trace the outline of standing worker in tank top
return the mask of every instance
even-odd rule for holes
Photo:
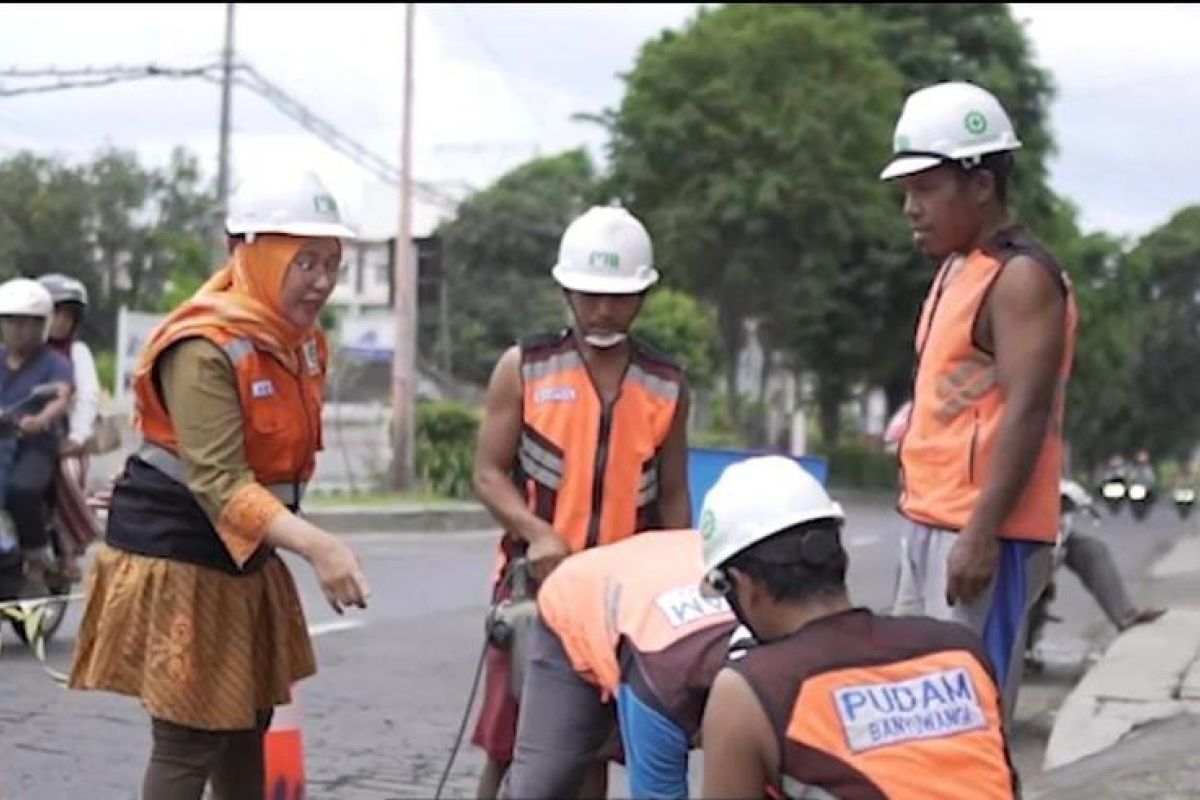
[[[880,176],[899,185],[916,246],[941,263],[921,313],[916,335],[916,365],[912,422],[899,447],[902,487],[898,506],[909,524],[903,539],[896,614],[923,614],[965,623],[981,636],[1003,688],[1006,714],[1011,718],[1018,695],[1028,614],[1049,578],[1059,518],[1059,479],[1062,467],[1064,397],[1074,350],[1076,312],[1068,275],[1010,214],[1007,203],[1008,179],[1019,142],[1005,110],[990,92],[968,83],[944,83],[917,91],[907,99],[894,133],[894,158]]]
[[[621,540],[645,530],[690,527],[690,502],[686,469],[688,396],[683,370],[629,333],[650,288],[658,281],[650,237],[641,223],[622,207],[594,207],[571,223],[563,235],[553,276],[562,289],[574,323],[567,330],[524,340],[501,356],[490,381],[477,449],[474,481],[477,495],[504,529],[492,591],[497,601],[508,591],[502,578],[510,561],[521,556],[531,563],[535,580],[541,580],[568,554]],[[478,789],[480,798],[493,798],[512,759],[518,709],[510,689],[511,655],[489,647],[484,698],[473,740],[489,757]],[[605,773],[600,761],[588,786],[599,793]]]

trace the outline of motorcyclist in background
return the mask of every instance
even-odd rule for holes
[[[1158,483],[1156,472],[1147,450],[1138,451],[1135,461],[1130,471],[1130,482],[1143,484],[1149,491],[1152,496],[1157,493]]]
[[[16,419],[18,438],[5,437],[0,460],[0,480],[7,491],[4,505],[13,522],[23,556],[25,575],[23,591],[29,596],[40,596],[46,592],[46,576],[55,570],[55,556],[48,537],[46,497],[55,477],[65,417],[70,405],[73,381],[70,362],[46,343],[54,304],[49,294],[37,281],[17,277],[0,285],[0,333],[3,343],[0,353],[0,407],[10,409],[24,402],[40,387],[52,385],[58,389],[57,396],[38,411],[20,414]]]
[[[63,575],[73,582],[81,578],[77,557],[99,536],[98,524],[87,507],[85,497],[88,469],[88,446],[95,432],[100,402],[100,384],[92,351],[78,335],[89,301],[87,289],[79,280],[56,273],[42,276],[38,281],[52,296],[54,311],[49,334],[49,345],[68,358],[72,364],[75,392],[69,418],[68,431],[59,448],[60,460],[54,495],[55,530],[60,535],[59,554]]]

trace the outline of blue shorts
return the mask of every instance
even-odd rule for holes
[[[1048,584],[1053,564],[1053,545],[1019,540],[1002,540],[997,572],[986,591],[973,603],[950,606],[946,600],[949,552],[957,540],[955,532],[911,524],[902,539],[899,576],[893,613],[897,615],[923,615],[965,624],[981,637],[1002,691],[1006,717],[1011,720],[1016,704],[1023,671],[1026,632],[1031,608]]]
[[[619,725],[625,751],[630,793],[635,798],[686,800],[689,795],[688,775],[689,737],[683,728],[641,698],[630,684],[622,683],[619,687],[617,697]]]

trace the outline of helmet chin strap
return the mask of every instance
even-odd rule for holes
[[[579,315],[571,301],[570,296],[566,294],[565,298],[569,313],[569,323],[586,344],[597,349],[610,349],[624,343],[628,338],[628,332],[616,332],[599,334],[589,333],[585,330],[579,319]]]
[[[611,333],[607,334],[585,334],[584,341],[591,346],[600,349],[609,349],[618,345],[627,340],[628,336],[626,333]]]

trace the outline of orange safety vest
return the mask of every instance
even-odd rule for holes
[[[956,261],[949,258],[940,271],[925,302],[916,336],[917,362],[911,422],[899,445],[902,484],[900,511],[916,523],[949,530],[961,530],[966,525],[987,480],[1005,401],[997,382],[994,356],[977,345],[974,338],[975,326],[991,288],[1007,262],[1017,255],[1029,255],[1054,273],[1066,297],[1065,346],[1054,408],[1045,439],[1022,494],[998,532],[1003,538],[1055,542],[1059,521],[1059,478],[1062,467],[1062,429],[1066,385],[1070,375],[1074,349],[1077,312],[1068,276],[1021,228],[1011,228],[999,233],[992,243],[967,255],[953,278],[948,279]]]
[[[612,545],[574,555],[563,561],[541,586],[537,602],[542,620],[559,638],[575,672],[612,697],[625,676],[625,670],[636,666],[655,690],[664,708],[682,710],[691,698],[701,700],[692,711],[692,725],[697,725],[709,687],[726,655],[729,640],[737,623],[724,598],[708,599],[699,594],[703,573],[702,538],[695,529],[649,532]],[[624,658],[619,657],[621,647],[628,648]]]
[[[632,338],[630,360],[616,401],[606,407],[601,401],[570,329],[561,333],[530,340],[521,344],[521,370],[523,386],[523,424],[514,471],[514,481],[526,497],[531,510],[554,527],[574,552],[617,541],[661,525],[658,505],[660,452],[672,425],[685,380],[682,371],[673,362]],[[508,533],[502,543],[502,561],[525,550],[524,541]]]
[[[258,483],[265,485],[305,483],[315,470],[315,453],[322,448],[321,411],[327,360],[327,345],[319,330],[299,348],[298,375],[269,353],[256,347],[254,341],[213,326],[199,334],[223,349],[234,368],[243,418],[245,458]],[[152,370],[134,383],[138,424],[145,440],[179,456],[179,448],[174,428],[153,379]],[[193,329],[179,335],[161,337],[147,357],[156,358],[174,343],[197,335]]]
[[[855,609],[813,621],[789,637],[757,647],[729,665],[747,680],[770,720],[780,744],[780,775],[767,793],[791,798],[834,797],[849,800],[878,800],[914,798],[925,800],[1009,800],[1018,794],[1018,780],[1004,740],[1000,693],[977,638],[966,627],[921,617],[879,617],[864,609]]]

